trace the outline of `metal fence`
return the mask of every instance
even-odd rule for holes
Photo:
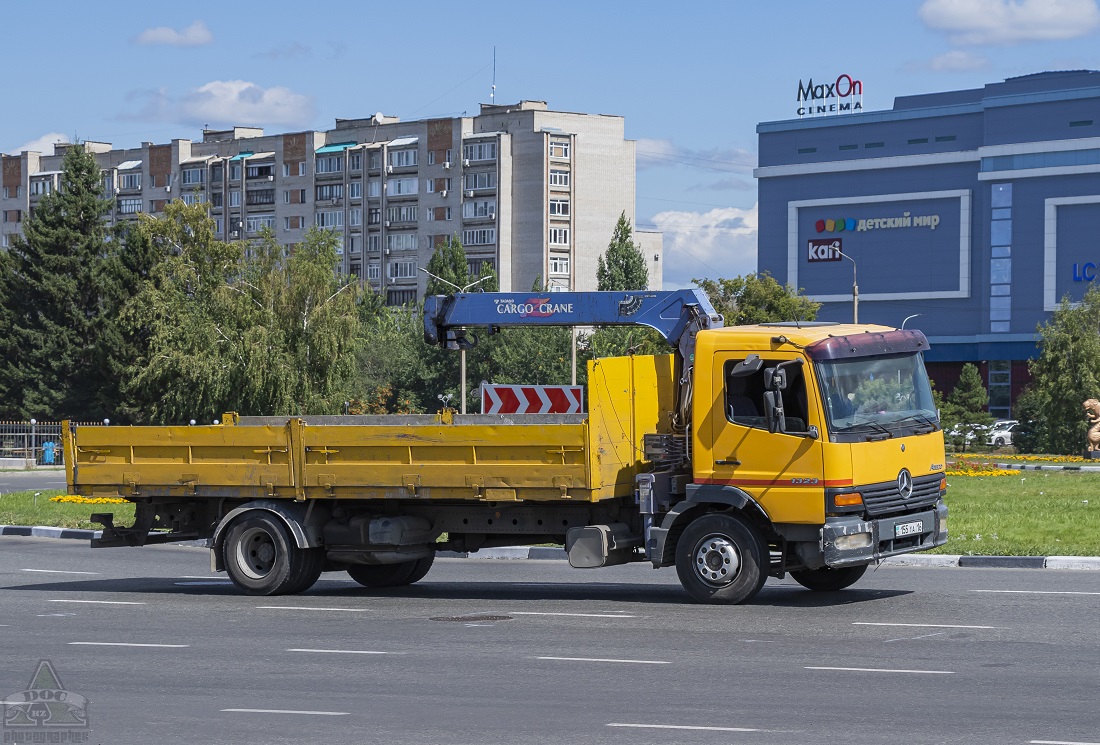
[[[63,465],[62,430],[62,422],[14,421],[0,421],[0,458],[17,459],[34,462],[41,465]],[[82,426],[102,423],[77,423]]]

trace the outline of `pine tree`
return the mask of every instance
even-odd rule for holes
[[[98,270],[106,253],[107,231],[104,219],[111,205],[104,196],[101,173],[93,154],[78,143],[65,150],[59,189],[42,197],[23,225],[23,236],[17,236],[0,263],[0,317],[5,327],[0,339],[0,385],[3,394],[0,415],[8,418],[99,419],[111,413],[103,409],[101,390],[104,378],[96,363],[102,315]]]
[[[597,289],[603,291],[625,290],[629,291],[644,290],[648,285],[648,272],[644,256],[632,239],[632,229],[624,211],[619,218],[607,250],[598,260],[597,275]]]
[[[800,291],[789,285],[781,285],[768,272],[725,279],[693,279],[693,283],[706,293],[716,311],[723,315],[726,326],[787,321],[807,321],[815,319],[821,304],[801,295]]]

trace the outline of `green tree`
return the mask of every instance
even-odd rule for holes
[[[781,285],[768,272],[735,277],[731,279],[693,279],[693,283],[705,292],[717,312],[722,314],[727,326],[786,321],[807,321],[815,319],[821,304],[801,295],[801,291],[789,285]]]
[[[597,289],[603,291],[613,291],[626,290],[630,291],[643,290],[648,287],[648,272],[645,260],[639,246],[632,240],[632,229],[624,210],[617,223],[607,250],[598,260],[597,275]]]
[[[111,206],[103,194],[102,177],[94,155],[79,144],[68,147],[63,158],[59,188],[41,198],[34,210],[24,219],[22,236],[16,236],[8,252],[0,252],[0,320],[5,331],[0,337],[0,415],[9,418],[55,418],[98,419],[109,413],[102,408],[104,377],[97,365],[97,347],[102,316],[98,271],[106,253],[107,231],[104,219]]]
[[[941,410],[942,426],[947,434],[947,440],[959,450],[966,450],[968,446],[983,441],[993,418],[986,410],[988,403],[988,393],[982,382],[978,367],[971,363],[965,363],[961,369],[959,380],[954,388],[948,395]]]
[[[1078,304],[1072,304],[1066,296],[1048,322],[1039,326],[1040,355],[1030,362],[1031,383],[1016,405],[1016,413],[1021,422],[1017,448],[1025,452],[1046,452],[1058,454],[1078,454],[1083,450],[1087,425],[1081,405],[1087,399],[1100,397],[1100,288],[1093,283]]]

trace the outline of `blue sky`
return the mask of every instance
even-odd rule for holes
[[[756,123],[793,118],[799,80],[835,80],[842,72],[864,81],[864,110],[889,109],[895,96],[981,86],[1007,77],[1052,69],[1100,69],[1100,11],[1095,0],[891,0],[664,2],[453,3],[289,2],[92,3],[63,1],[51,3],[16,2],[5,7],[3,114],[0,118],[0,152],[11,153],[76,136],[126,147],[178,138],[200,139],[202,125],[258,124],[270,132],[331,128],[335,118],[361,117],[380,111],[406,119],[473,114],[490,96],[496,47],[496,101],[546,100],[551,109],[624,116],[627,137],[638,141],[637,225],[665,231],[665,287],[686,286],[693,277],[732,277],[756,268]]]

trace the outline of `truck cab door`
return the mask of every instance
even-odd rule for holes
[[[696,451],[696,479],[709,483],[737,486],[754,497],[774,522],[820,524],[824,519],[824,500],[823,445],[819,433],[816,439],[808,433],[815,426],[818,433],[824,432],[823,419],[810,363],[798,364],[799,355],[774,352],[761,352],[762,364],[738,365],[749,357],[748,353],[718,352],[713,359],[712,379],[716,388],[708,418],[710,427],[710,453]],[[781,362],[797,361],[785,366],[787,386],[780,392],[786,432],[769,432],[765,406],[765,373]]]

